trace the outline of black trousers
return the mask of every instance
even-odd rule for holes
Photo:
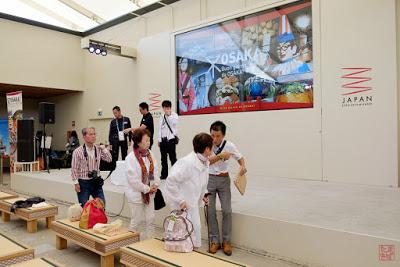
[[[177,160],[176,155],[176,147],[175,140],[173,139],[171,140],[163,139],[161,143],[160,142],[161,162],[162,167],[161,174],[161,179],[166,179],[168,176],[168,154],[171,162],[171,166],[174,165]]]
[[[126,160],[125,159],[127,155],[128,148],[128,144],[127,141],[119,141],[117,142],[113,142],[112,147],[112,161],[114,162],[118,161],[119,149],[120,148],[121,148],[122,160]]]

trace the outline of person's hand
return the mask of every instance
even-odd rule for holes
[[[188,207],[186,201],[183,201],[180,205],[181,210],[186,210]]]
[[[203,199],[202,199],[206,206],[207,204],[208,206],[209,200],[208,196],[204,196]]]
[[[98,147],[102,150],[104,150],[106,148],[105,145],[101,145]]]
[[[225,152],[221,152],[219,155],[223,158],[225,159],[223,160],[228,160],[230,158],[231,154],[231,153],[224,151]]]
[[[247,170],[245,166],[241,166],[239,174],[242,176],[243,175],[247,173]]]
[[[123,130],[124,134],[128,134],[130,132],[132,128],[127,128]]]
[[[159,188],[155,185],[152,185],[149,192],[152,194],[152,193],[156,193],[158,189]]]
[[[80,185],[79,184],[75,184],[75,190],[78,194],[81,190],[80,189]]]

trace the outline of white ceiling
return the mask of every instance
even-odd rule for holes
[[[103,23],[114,19],[121,16],[158,1],[159,0],[0,0],[0,12],[40,22],[76,31],[86,31]]]

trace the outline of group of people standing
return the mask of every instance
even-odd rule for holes
[[[201,247],[201,229],[199,208],[204,204],[208,206],[210,253],[216,253],[221,247],[226,255],[232,255],[231,239],[232,227],[231,191],[230,186],[231,180],[228,171],[228,161],[231,157],[236,160],[240,166],[240,176],[247,172],[244,158],[233,143],[225,139],[226,131],[226,125],[221,121],[217,121],[210,125],[209,133],[199,133],[192,139],[193,151],[178,160],[176,156],[176,146],[179,140],[177,135],[178,115],[171,111],[171,102],[167,100],[162,102],[162,106],[164,113],[159,122],[158,139],[157,139],[161,154],[161,174],[159,175],[157,161],[151,149],[153,144],[154,128],[153,118],[149,111],[147,103],[140,103],[139,110],[143,116],[139,127],[133,128],[128,117],[122,116],[121,109],[117,106],[112,109],[115,117],[111,122],[109,135],[110,147],[95,146],[95,128],[85,128],[82,132],[85,143],[74,151],[72,162],[72,176],[80,204],[84,205],[90,196],[102,198],[105,203],[103,189],[90,187],[90,181],[93,177],[93,171],[99,171],[99,160],[112,161],[117,161],[121,148],[122,159],[125,160],[127,181],[125,191],[131,210],[131,217],[130,230],[141,232],[144,238],[151,238],[154,234],[154,196],[160,186],[162,180],[166,180],[164,194],[166,201],[172,209],[182,209],[187,211],[188,215],[194,226],[195,242],[194,247]],[[219,230],[216,212],[216,200],[217,194],[220,200],[222,211],[222,240]],[[133,151],[127,156],[128,148],[133,142]],[[168,173],[168,155],[172,166]]]

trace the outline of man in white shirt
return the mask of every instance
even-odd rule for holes
[[[247,171],[245,165],[245,161],[242,155],[232,142],[225,140],[226,126],[222,121],[215,121],[210,128],[210,132],[213,139],[213,155],[215,156],[210,157],[210,162],[208,187],[207,187],[209,195],[209,222],[210,234],[209,238],[211,243],[209,252],[215,254],[220,247],[220,237],[216,212],[216,197],[217,193],[220,200],[222,212],[222,244],[224,253],[229,256],[232,254],[231,241],[232,221],[231,212],[232,214],[231,202],[230,177],[228,171],[228,163],[229,155],[235,159],[240,164],[240,175],[244,175]]]
[[[158,138],[158,144],[160,149],[161,157],[161,164],[162,168],[161,173],[161,179],[166,179],[168,176],[168,154],[171,162],[171,166],[174,165],[177,160],[176,153],[177,135],[178,115],[174,112],[171,111],[172,102],[168,100],[164,100],[162,103],[162,107],[164,112],[164,116],[160,117],[159,125]]]
[[[173,210],[182,209],[187,210],[189,218],[193,224],[195,237],[193,241],[195,247],[201,247],[201,227],[199,209],[203,201],[207,204],[208,198],[204,195],[206,194],[209,175],[209,156],[211,155],[212,143],[212,139],[210,135],[205,133],[200,133],[193,138],[193,152],[178,160],[172,168],[165,185],[165,197],[166,201]]]

